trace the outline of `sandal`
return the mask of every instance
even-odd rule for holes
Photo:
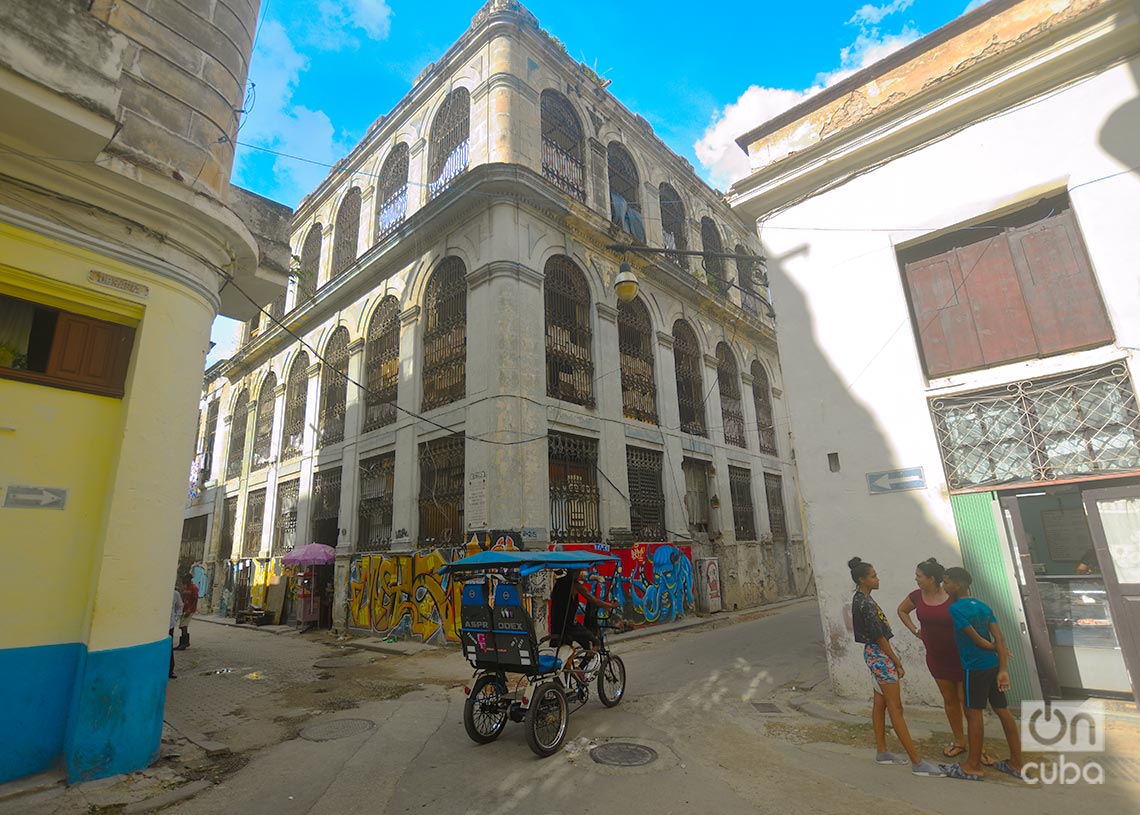
[[[965,772],[961,767],[961,765],[956,763],[949,763],[940,765],[947,777],[962,780],[975,781],[980,782],[984,780],[982,776]]]
[[[952,743],[945,746],[942,752],[943,756],[949,758],[954,758],[966,752],[966,748],[964,746]]]
[[[1002,759],[989,766],[991,766],[998,771],[1011,776],[1019,780],[1024,780],[1023,773],[1012,768],[1007,759]]]
[[[993,767],[997,762],[991,757],[983,750],[980,758],[980,762],[983,766],[988,767]]]

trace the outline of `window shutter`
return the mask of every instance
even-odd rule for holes
[[[125,378],[134,332],[132,328],[68,312],[59,312],[46,373],[50,376],[58,377],[79,385],[117,396],[123,396]]]
[[[983,364],[983,356],[977,338],[973,314],[961,292],[956,292],[962,281],[961,271],[955,249],[943,254],[905,264],[905,274],[919,335],[919,341],[928,376],[938,376],[954,371],[977,367]]]
[[[985,365],[1033,357],[1037,352],[1032,326],[1021,297],[1007,234],[1003,233],[958,249],[959,268],[965,282],[966,300],[971,308],[980,349]]]

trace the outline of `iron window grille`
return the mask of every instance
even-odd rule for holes
[[[241,475],[247,431],[249,396],[248,390],[243,390],[234,404],[231,414],[230,429],[230,440],[227,458],[226,479],[232,479]]]
[[[549,433],[548,440],[551,517],[550,535],[553,542],[582,542],[601,541],[597,476],[598,444],[596,440],[567,434]]]
[[[207,408],[206,427],[202,452],[203,454],[202,476],[203,481],[208,481],[214,474],[213,470],[214,450],[216,442],[220,400],[214,399]]]
[[[688,250],[684,205],[677,191],[669,183],[662,183],[659,188],[659,194],[661,215],[663,247],[669,249]],[[688,257],[678,254],[666,254],[668,258],[683,269],[688,269]]]
[[[755,361],[751,366],[753,398],[759,438],[759,448],[761,452],[773,455],[777,455],[776,437],[770,385],[766,371],[760,361]]]
[[[652,324],[647,308],[639,298],[628,302],[618,302],[618,325],[623,414],[625,418],[657,424],[656,397]]]
[[[179,557],[179,569],[181,570],[193,564],[203,562],[207,532],[208,516],[202,515],[191,518],[184,519]]]
[[[1123,361],[1109,365],[1036,380],[1024,380],[970,393],[933,399],[930,408],[950,489],[960,490],[1004,484],[1037,483],[1140,470],[1140,420],[1135,392]]]
[[[276,326],[276,320],[280,320],[284,313],[285,297],[285,293],[283,292],[265,306],[265,316],[263,322],[262,331],[267,331]]]
[[[541,95],[542,163],[543,174],[551,183],[584,203],[586,197],[585,180],[585,167],[583,159],[583,134],[580,122],[571,104],[562,94],[552,90],[544,90]]]
[[[782,478],[779,474],[764,473],[764,480],[766,497],[769,516],[769,528],[774,542],[787,542],[787,531],[785,509],[782,487]]]
[[[359,468],[360,486],[360,497],[358,507],[358,534],[356,551],[363,552],[386,551],[391,549],[392,541],[394,478],[395,453],[389,453],[361,460]]]
[[[319,421],[319,447],[342,442],[345,436],[345,420],[347,393],[348,355],[349,335],[347,329],[342,326],[335,330],[326,347],[325,354],[325,363],[322,367],[321,378],[321,397]]]
[[[436,115],[431,126],[428,171],[429,185],[429,199],[433,199],[446,190],[452,181],[467,168],[469,157],[469,135],[470,101],[467,89],[459,88],[452,92],[444,101]]]
[[[629,153],[620,143],[615,141],[609,143],[607,151],[607,161],[611,208],[611,219],[613,223],[634,237],[637,242],[645,243],[645,235],[639,191],[640,182],[635,163]]]
[[[423,345],[423,410],[432,409],[463,399],[465,395],[467,301],[466,268],[456,256],[444,259],[432,275],[427,287],[425,302],[425,327]]]
[[[748,314],[758,314],[758,308],[754,274],[752,266],[753,261],[744,257],[751,254],[744,245],[737,244],[733,250],[737,256],[735,260],[738,284],[742,287],[741,298],[742,307]]]
[[[556,255],[546,262],[544,287],[547,384],[547,395],[572,403],[594,407],[593,389],[592,341],[590,322],[590,294],[585,278],[571,259],[562,255]]]
[[[266,489],[260,489],[249,493],[247,497],[245,522],[242,551],[243,558],[255,558],[259,556],[261,548],[261,541],[263,528],[266,493]]]
[[[377,188],[378,213],[377,218],[377,239],[383,240],[398,228],[403,222],[407,214],[408,194],[409,148],[406,143],[400,143],[394,147],[382,166]]]
[[[721,342],[716,349],[718,386],[721,404],[723,432],[726,444],[743,448],[747,447],[745,435],[743,408],[737,363],[733,354],[727,343]]]
[[[364,430],[369,431],[394,423],[397,413],[395,405],[398,397],[400,344],[399,302],[393,295],[385,296],[369,321],[365,352],[365,371],[366,381]]]
[[[293,479],[278,484],[277,499],[277,515],[273,538],[272,557],[279,557],[291,551],[297,544],[297,525],[299,494],[299,479]]]
[[[265,468],[270,462],[272,435],[275,407],[275,393],[277,382],[276,377],[271,371],[264,379],[260,389],[256,411],[255,434],[251,457],[251,472]]]
[[[677,386],[677,397],[682,431],[701,436],[707,436],[703,388],[701,374],[702,356],[696,336],[691,327],[683,320],[676,320],[673,330],[675,371]]]
[[[662,486],[663,456],[661,452],[628,446],[626,450],[628,487],[630,503],[630,520],[631,530],[636,541],[667,541],[665,525],[665,500]]]
[[[219,541],[218,560],[228,560],[232,558],[238,503],[238,496],[233,496],[225,499],[223,506],[221,531]]]
[[[721,295],[727,295],[731,286],[728,280],[724,262],[722,258],[712,254],[705,254],[702,259],[708,284]],[[701,219],[701,229],[702,251],[706,253],[723,253],[723,246],[718,229],[712,219],[706,216]]]
[[[307,404],[309,358],[306,352],[302,351],[294,358],[287,381],[282,433],[281,453],[280,457],[282,461],[291,460],[300,456],[302,452]]]
[[[339,275],[353,264],[358,256],[361,203],[361,190],[357,187],[352,187],[346,194],[339,207],[334,225],[334,232],[330,276]]]
[[[752,493],[752,485],[751,474],[748,469],[729,466],[729,473],[730,490],[733,513],[735,534],[738,541],[753,541],[757,540]]]
[[[419,544],[424,547],[457,546],[464,542],[465,439],[461,436],[451,436],[419,444],[420,482],[419,505]]]
[[[311,529],[313,542],[335,547],[339,538],[339,518],[342,476],[341,468],[337,467],[318,471],[313,476]]]
[[[308,232],[302,247],[296,281],[294,309],[312,300],[317,290],[322,246],[322,224],[316,223]]]
[[[689,531],[695,534],[708,532],[710,519],[709,479],[710,467],[708,462],[690,458],[682,458],[682,468],[685,484],[685,507],[688,518]]]

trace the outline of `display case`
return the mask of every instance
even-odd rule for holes
[[[1097,575],[1039,575],[1037,581],[1061,685],[1068,688],[1124,692],[1129,692],[1130,685],[1114,627],[1103,578]]]

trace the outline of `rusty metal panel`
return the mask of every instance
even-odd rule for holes
[[[922,353],[928,376],[938,376],[954,371],[979,367],[985,363],[977,338],[973,314],[964,297],[959,297],[961,282],[961,272],[957,255],[952,251],[906,264],[905,273]]]
[[[998,235],[956,250],[967,300],[973,315],[978,343],[985,363],[990,365],[1035,356],[1037,349],[1032,327],[1022,299],[1007,236]]]

